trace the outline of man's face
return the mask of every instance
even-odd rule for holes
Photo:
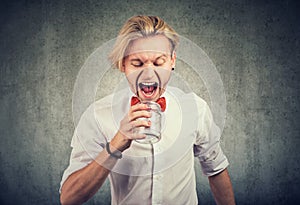
[[[176,55],[171,53],[171,45],[169,41],[165,36],[161,35],[156,35],[156,36],[144,38],[140,38],[132,42],[127,52],[127,55],[124,59],[122,68],[126,75],[128,81],[130,85],[132,91],[143,101],[156,101],[164,91],[169,80],[172,68],[175,66]]]

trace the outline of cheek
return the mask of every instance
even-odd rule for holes
[[[136,71],[128,69],[125,69],[125,73],[127,80],[130,84],[131,85],[135,85],[140,72],[141,71]]]
[[[125,69],[124,72],[125,73],[126,77],[130,75],[130,71],[127,69]]]
[[[164,86],[165,88],[165,86],[168,82],[170,78],[171,72],[171,70],[163,69],[158,69],[157,72],[157,74],[161,82],[163,88]]]
[[[131,69],[127,67],[125,67],[124,72],[127,78],[129,79],[133,79],[135,75],[136,76],[137,75],[135,70]]]

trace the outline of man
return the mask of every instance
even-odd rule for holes
[[[228,162],[219,145],[220,134],[219,130],[213,121],[211,113],[206,103],[193,93],[184,93],[179,88],[166,87],[176,63],[176,47],[178,43],[178,35],[171,27],[158,17],[152,16],[136,16],[129,19],[122,28],[110,57],[114,65],[124,72],[129,84],[130,89],[123,89],[94,103],[87,110],[83,115],[77,127],[72,140],[72,152],[69,166],[64,173],[61,185],[61,204],[82,204],[96,193],[108,176],[111,184],[112,204],[197,204],[196,186],[194,168],[194,156],[199,159],[204,174],[208,176],[210,185],[217,204],[235,204],[232,187],[227,169]],[[146,134],[141,134],[135,131],[138,127],[151,128],[151,109],[147,104],[136,102],[133,97],[141,101],[149,101],[156,102],[162,99],[165,103],[162,108],[163,112],[163,123],[160,141],[154,144],[141,144],[137,140],[146,138]]]

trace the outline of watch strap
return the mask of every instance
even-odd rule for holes
[[[118,150],[117,150],[113,152],[111,152],[109,142],[107,142],[106,147],[107,152],[113,157],[118,158],[116,159],[121,159],[122,157],[122,152],[121,152]]]

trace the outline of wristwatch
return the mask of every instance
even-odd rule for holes
[[[107,152],[113,157],[118,158],[116,159],[121,159],[122,157],[122,152],[118,150],[116,150],[113,152],[111,152],[109,144],[109,142],[107,142],[106,147]]]

